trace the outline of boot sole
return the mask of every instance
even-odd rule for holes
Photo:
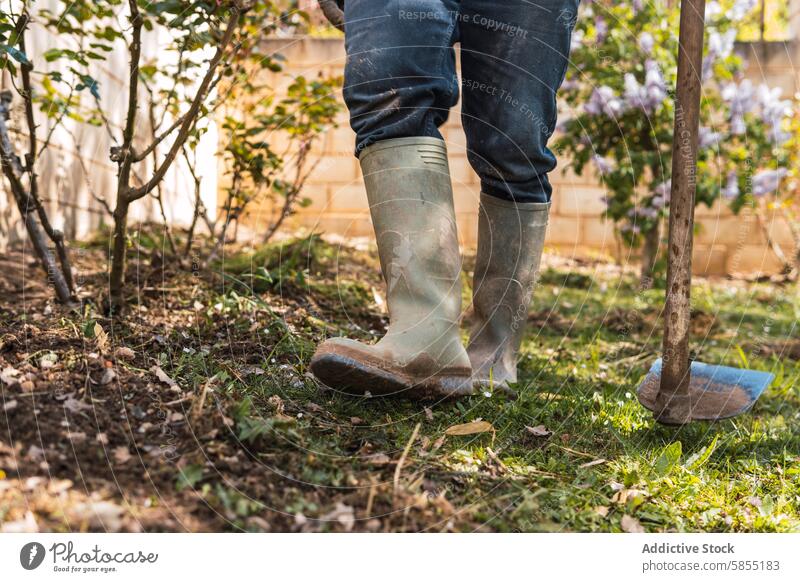
[[[463,397],[473,393],[472,379],[467,369],[462,373],[442,373],[423,378],[415,377],[384,362],[366,362],[338,353],[327,352],[315,355],[310,364],[311,371],[318,380],[330,388],[354,395],[364,395],[368,393],[373,396],[400,397],[420,400]]]

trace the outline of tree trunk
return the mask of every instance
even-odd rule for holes
[[[647,282],[653,280],[655,267],[657,262],[661,235],[660,222],[648,231],[644,232],[644,242],[642,250],[640,282],[643,286]]]
[[[112,248],[111,267],[109,287],[109,311],[115,313],[124,308],[124,288],[126,263],[127,223],[129,204],[123,197],[118,197],[118,202],[113,215],[114,219],[114,228],[112,240]]]

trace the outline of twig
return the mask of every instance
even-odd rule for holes
[[[399,484],[399,481],[403,466],[410,451],[412,445],[418,435],[421,423],[417,423],[408,442],[407,443],[398,461],[393,478],[393,494],[396,495]]]
[[[140,187],[129,190],[126,196],[127,200],[131,202],[141,198],[153,190],[162,179],[172,164],[196,121],[197,115],[214,79],[217,68],[233,37],[240,14],[239,10],[234,10],[228,22],[227,27],[214,55],[209,62],[206,73],[199,86],[196,95],[182,120],[178,133],[170,149],[161,164],[154,172],[150,180]],[[134,85],[133,78],[130,85]]]
[[[369,478],[371,484],[366,507],[365,512],[365,517],[369,518],[371,515],[375,498],[377,493],[377,485],[374,476],[371,474],[369,474]]]
[[[198,399],[194,404],[190,413],[190,415],[193,420],[197,418],[202,412],[207,395],[208,392],[212,384],[216,382],[217,377],[218,376],[214,375],[205,382],[202,389],[201,393]]]
[[[507,473],[509,470],[508,468],[502,461],[499,457],[491,448],[487,447],[486,450],[487,454],[498,466],[503,473]]]

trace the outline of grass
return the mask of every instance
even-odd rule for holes
[[[307,486],[324,490],[323,500],[341,497],[351,506],[357,527],[416,506],[434,506],[432,513],[408,519],[404,529],[526,531],[620,531],[623,516],[648,531],[800,531],[800,364],[768,354],[773,343],[795,336],[799,308],[794,291],[780,286],[701,281],[694,289],[696,357],[701,360],[772,371],[778,378],[750,415],[719,423],[700,423],[678,429],[662,427],[637,403],[634,390],[659,350],[662,290],[640,290],[633,275],[605,265],[553,267],[544,272],[533,302],[534,315],[522,349],[518,401],[487,393],[454,403],[422,404],[397,400],[358,399],[320,391],[304,369],[316,343],[324,335],[348,335],[369,340],[381,332],[361,325],[352,313],[385,323],[374,300],[375,265],[316,239],[278,267],[274,250],[236,257],[226,266],[235,276],[255,272],[248,265],[273,274],[248,297],[241,287],[221,294],[218,301],[234,331],[242,318],[249,329],[270,300],[268,287],[302,295],[327,309],[288,325],[278,314],[264,328],[280,336],[261,356],[266,373],[227,383],[226,391],[239,404],[234,418],[241,442],[266,459],[291,458],[291,466],[275,465],[297,497],[278,511],[318,518],[325,508],[303,503]],[[442,437],[448,427],[483,419],[495,430],[481,434]],[[178,360],[178,372],[201,369],[192,356]],[[397,480],[394,472],[406,446],[410,450]],[[545,436],[534,436],[529,427],[544,427]],[[375,498],[386,497],[378,511]],[[227,374],[212,365],[210,372]]]
[[[693,346],[697,360],[771,371],[777,379],[749,415],[718,423],[700,423],[678,429],[659,426],[636,401],[635,389],[660,349],[662,289],[641,289],[634,274],[611,265],[548,257],[535,294],[521,356],[517,401],[490,392],[455,402],[424,403],[348,397],[320,388],[306,369],[317,343],[336,334],[374,342],[388,325],[376,254],[333,244],[315,236],[234,253],[201,274],[166,260],[149,267],[143,242],[131,264],[142,286],[127,317],[112,322],[91,311],[44,318],[32,303],[24,314],[2,311],[2,367],[13,366],[34,378],[37,391],[28,397],[17,388],[3,388],[7,443],[0,441],[0,482],[0,508],[0,519],[20,524],[29,509],[50,530],[76,529],[68,506],[55,507],[44,490],[34,501],[23,480],[40,475],[45,454],[48,479],[68,479],[75,499],[102,493],[134,517],[118,527],[125,530],[414,531],[724,531],[773,532],[800,531],[800,347],[796,329],[800,308],[795,288],[775,284],[698,280],[693,292]],[[490,423],[485,432],[460,436],[445,433],[449,427],[481,420]],[[108,332],[110,348],[85,332],[96,323]],[[43,451],[35,460],[12,463],[12,451]],[[44,371],[36,367],[41,353],[57,355],[56,365]],[[153,375],[156,364],[177,384],[170,387]],[[106,387],[100,379],[112,365],[117,378]],[[102,259],[86,248],[86,264],[102,265]],[[104,289],[102,269],[86,285]],[[114,356],[121,345],[130,348],[127,360]],[[465,298],[469,297],[469,273],[465,273]]]

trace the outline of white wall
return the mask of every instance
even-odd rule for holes
[[[37,171],[39,176],[41,197],[45,201],[52,221],[71,238],[84,237],[103,223],[111,221],[102,207],[92,196],[88,185],[113,208],[116,184],[116,165],[109,160],[109,150],[112,143],[105,129],[67,119],[55,130],[49,150],[40,161]],[[120,42],[107,61],[91,71],[99,84],[103,110],[108,117],[116,135],[120,135],[126,111],[128,55],[125,44]],[[192,218],[194,187],[187,169],[180,159],[167,175],[162,185],[168,219],[177,224],[186,223]],[[214,123],[202,140],[197,152],[203,163],[198,164],[198,171],[203,178],[202,190],[205,206],[212,210],[216,207],[217,169],[216,153],[218,137]],[[0,249],[24,236],[22,224],[4,178],[0,177]],[[34,23],[28,35],[28,53],[37,70],[59,67],[58,62],[48,64],[39,56],[56,45],[64,46],[63,38],[59,43],[51,32]],[[143,62],[164,59],[163,47],[170,40],[162,30],[160,39],[155,32],[145,34],[143,40]],[[131,220],[161,220],[155,199],[147,197],[132,206]],[[147,94],[142,91],[138,116],[138,130],[145,136],[150,135],[144,103]],[[38,136],[41,141],[49,132],[52,121],[37,112]],[[21,128],[24,124],[20,98],[15,98],[12,127]],[[55,10],[58,3],[54,0],[40,0],[34,7]],[[139,174],[145,179],[151,170],[149,163],[139,165]],[[82,170],[72,132],[77,139],[81,155],[89,175]],[[0,81],[0,89],[13,89],[6,73]],[[126,9],[125,5],[120,7],[119,21],[127,24]],[[17,153],[23,155],[25,142],[17,142]],[[160,151],[165,152],[170,143],[164,142]]]

